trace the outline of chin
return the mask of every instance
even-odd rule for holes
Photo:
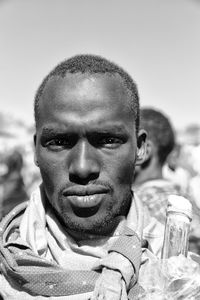
[[[132,194],[129,190],[124,198],[117,204],[116,198],[113,198],[112,201],[106,201],[107,199],[102,202],[96,206],[92,207],[85,208],[81,207],[74,207],[71,205],[65,205],[61,197],[59,212],[57,209],[56,213],[58,218],[65,227],[67,229],[75,232],[82,233],[100,235],[108,235],[115,229],[118,224],[119,220],[119,216],[123,215],[127,215],[130,206]]]
[[[107,234],[112,231],[115,223],[116,223],[116,218],[112,216],[114,215],[108,214],[103,216],[96,213],[98,214],[96,214],[92,216],[83,218],[78,216],[70,217],[68,215],[64,214],[62,219],[64,224],[66,228],[75,232],[88,234],[101,235]]]

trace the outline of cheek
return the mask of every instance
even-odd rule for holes
[[[121,164],[118,169],[118,179],[119,183],[124,184],[122,185],[132,184],[133,180],[134,172],[134,163],[131,161],[123,161],[125,162]]]
[[[37,154],[37,155],[39,166],[43,173],[48,174],[55,174],[56,177],[56,175],[62,168],[62,157],[58,155],[53,155],[47,151],[48,150],[42,148],[41,150],[40,148]]]
[[[115,184],[122,185],[131,185],[133,181],[134,171],[134,159],[132,155],[130,154],[127,158],[127,156],[119,156],[114,159],[115,160],[109,161],[107,162],[106,167],[108,171],[110,178],[111,179],[112,179]]]
[[[42,178],[45,185],[45,188],[49,191],[53,192],[54,186],[57,186],[58,182],[59,183],[62,172],[62,169],[57,161],[53,160],[51,156],[45,151],[42,151],[38,157],[39,157],[38,161]]]

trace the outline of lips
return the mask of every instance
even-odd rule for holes
[[[62,196],[67,197],[68,201],[74,206],[82,208],[87,208],[96,206],[100,204],[103,199],[104,195],[108,193],[109,191],[110,190],[106,187],[102,186],[92,186],[88,187],[76,186],[77,187],[72,187],[65,190],[64,191]]]

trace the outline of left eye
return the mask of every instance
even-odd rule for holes
[[[114,137],[108,137],[110,138],[105,138],[101,141],[106,144],[120,143],[120,139]]]
[[[101,147],[112,148],[116,148],[122,144],[123,143],[122,139],[121,139],[117,137],[103,137],[96,141],[97,145]]]

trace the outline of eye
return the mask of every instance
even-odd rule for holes
[[[60,151],[64,149],[69,149],[73,147],[75,143],[76,142],[72,139],[68,138],[53,138],[55,139],[51,139],[51,140],[46,142],[44,146],[49,150],[54,151]]]
[[[104,137],[99,137],[96,141],[97,146],[99,147],[103,147],[113,149],[117,148],[122,144],[124,143],[123,139],[119,137],[110,136],[106,136]]]

